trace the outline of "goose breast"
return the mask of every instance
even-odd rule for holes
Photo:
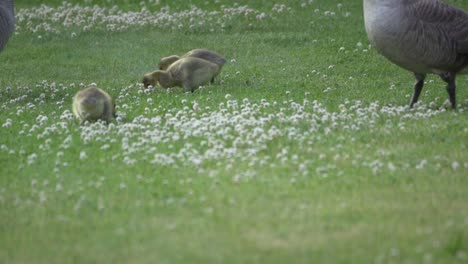
[[[468,63],[468,54],[462,52],[468,44],[468,13],[435,0],[365,0],[364,5],[365,25],[370,41],[380,53],[399,66],[416,73],[423,73],[464,72]]]

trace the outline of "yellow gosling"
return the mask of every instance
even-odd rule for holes
[[[213,51],[211,51],[207,49],[195,49],[188,52],[180,57],[176,55],[172,55],[167,57],[162,57],[159,63],[159,69],[161,70],[165,70],[172,64],[176,61],[182,58],[193,57],[203,59],[209,61],[218,65],[219,66],[219,70],[220,72],[222,68],[226,62],[226,59],[217,53]],[[214,81],[214,77],[211,81],[212,84]]]
[[[177,86],[182,87],[188,92],[189,91],[193,92],[197,88],[210,82],[213,78],[219,74],[220,68],[218,65],[209,61],[193,57],[185,57],[187,58],[182,58],[171,64],[167,70],[158,70],[144,75],[143,82],[144,86],[147,87],[151,85],[154,86],[158,83],[162,88],[169,88]]]
[[[111,121],[112,117],[115,117],[115,102],[109,94],[93,85],[76,93],[76,94],[73,98],[73,112],[76,117],[81,120],[81,124],[85,123],[86,121],[90,122],[94,122],[98,120],[102,120],[108,123]]]
[[[162,70],[167,70],[168,67],[176,61],[180,59],[180,57],[176,55],[172,55],[170,56],[161,58],[159,64],[159,69]]]

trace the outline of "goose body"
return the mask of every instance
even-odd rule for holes
[[[14,30],[15,19],[14,12],[14,7],[13,0],[0,0],[0,51],[2,51],[8,40],[12,34]]]
[[[452,106],[455,107],[455,75],[468,73],[468,13],[437,0],[364,0],[364,17],[367,34],[370,42],[380,53],[392,62],[401,67],[414,73],[417,80],[413,97],[410,104],[411,108],[417,100],[424,84],[424,80],[427,74],[437,74],[448,83],[447,89]]]
[[[159,70],[146,74],[143,79],[143,83],[145,87],[152,85],[154,86],[157,83],[164,88],[168,88],[177,86],[184,87],[185,90],[192,92],[200,86],[207,84],[211,80],[219,74],[220,68],[218,65],[209,61],[194,57],[186,57],[178,60],[169,66],[166,71],[162,70]]]
[[[195,49],[188,52],[180,57],[176,55],[173,55],[166,57],[161,58],[159,64],[159,68],[160,70],[164,70],[168,69],[169,66],[178,60],[182,58],[186,58],[191,57],[199,58],[217,64],[219,67],[219,72],[226,62],[226,59],[217,53],[213,51],[206,49]],[[211,81],[212,84],[214,81],[214,77]]]
[[[109,94],[93,85],[78,92],[73,98],[73,112],[76,117],[80,119],[82,124],[86,121],[93,122],[98,120],[102,120],[106,122],[110,122],[113,116],[115,118],[115,104],[112,98]]]

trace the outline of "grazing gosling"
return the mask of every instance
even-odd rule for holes
[[[115,102],[109,94],[93,85],[89,87],[77,92],[73,99],[73,112],[75,116],[81,120],[81,124],[83,124],[87,121],[94,122],[98,120],[102,120],[108,123],[111,121],[112,117],[116,116],[115,106]]]
[[[180,57],[176,55],[172,55],[167,57],[162,57],[159,63],[159,69],[161,70],[165,70],[173,63],[181,58],[193,57],[203,59],[209,61],[218,65],[219,66],[219,70],[220,72],[222,68],[226,62],[226,59],[217,53],[216,52],[205,49],[195,49],[188,52]],[[212,84],[214,81],[214,77],[211,81]]]
[[[423,87],[426,75],[431,73],[439,75],[447,84],[447,90],[452,107],[456,109],[456,88],[455,79],[457,74],[468,74],[468,13],[437,0],[364,0],[364,17],[367,34],[372,45],[384,56],[392,62],[401,67],[414,73],[416,80],[413,96],[410,103],[410,108],[417,102]]]
[[[162,88],[168,88],[178,86],[184,88],[186,92],[190,91],[192,92],[200,86],[207,84],[211,80],[219,73],[220,67],[216,64],[209,61],[193,57],[186,57],[178,60],[169,66],[169,67],[166,71],[160,70],[145,74],[142,82],[146,88],[151,85],[155,86],[157,82]]]

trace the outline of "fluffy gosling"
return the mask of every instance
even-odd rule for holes
[[[94,122],[98,120],[102,120],[108,123],[110,122],[112,118],[116,116],[115,106],[115,102],[109,94],[93,85],[86,88],[82,90],[77,92],[73,99],[73,112],[76,117],[81,120],[81,124],[83,124],[87,121],[90,122]]]
[[[209,61],[218,65],[219,66],[219,70],[220,72],[222,68],[226,62],[226,59],[217,53],[216,52],[205,49],[195,49],[188,52],[180,57],[176,55],[173,55],[166,57],[161,58],[159,64],[159,69],[161,70],[165,70],[172,64],[176,61],[182,58],[193,57],[203,59]],[[212,84],[214,81],[214,77],[211,81]]]
[[[186,92],[190,91],[192,92],[200,86],[207,84],[212,79],[219,74],[220,68],[218,65],[209,61],[193,57],[186,57],[178,60],[169,66],[166,71],[162,70],[158,70],[144,75],[143,82],[144,86],[147,87],[151,85],[155,86],[157,82],[162,88],[168,88],[178,86],[184,88]]]

